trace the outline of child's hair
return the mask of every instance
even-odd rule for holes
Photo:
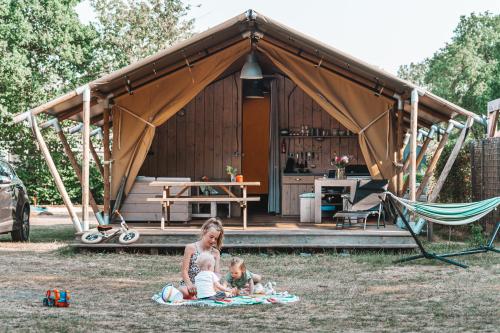
[[[224,235],[224,229],[222,223],[222,221],[218,218],[211,218],[207,220],[206,220],[201,227],[201,237],[206,234],[209,230],[209,229],[213,228],[217,231],[220,232],[217,242],[216,248],[219,250],[222,248]]]
[[[213,268],[215,265],[215,260],[213,256],[210,252],[202,252],[198,257],[196,261],[196,263],[200,269],[201,270],[207,270],[211,267]]]
[[[244,274],[246,271],[246,266],[243,259],[242,259],[238,257],[233,257],[230,262],[230,267],[239,267],[239,268]]]

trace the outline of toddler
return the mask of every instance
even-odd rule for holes
[[[224,298],[225,294],[224,292],[229,290],[225,287],[219,283],[219,279],[214,272],[215,261],[214,257],[211,253],[207,252],[202,252],[198,257],[196,262],[198,267],[200,271],[195,277],[195,285],[198,299],[209,299]],[[218,293],[219,290],[222,293]]]
[[[229,286],[236,289],[231,292],[236,295],[242,292],[244,293],[253,294],[255,290],[255,285],[261,282],[262,277],[260,275],[252,273],[246,269],[246,266],[242,258],[237,257],[233,257],[230,263],[230,271],[225,277],[224,285],[229,284]]]

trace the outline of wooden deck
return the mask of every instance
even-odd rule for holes
[[[400,229],[391,224],[384,228],[377,229],[373,221],[369,221],[367,229],[363,230],[362,223],[349,228],[339,229],[332,223],[315,224],[311,223],[299,223],[296,219],[267,215],[250,216],[247,230],[242,230],[240,218],[224,220],[225,233],[224,248],[229,249],[266,249],[270,248],[293,249],[301,248],[320,249],[410,249],[417,247],[409,232]],[[108,242],[97,244],[83,244],[80,240],[80,234],[76,234],[75,241],[72,246],[79,248],[123,248],[178,249],[182,248],[188,243],[196,241],[199,237],[199,228],[205,220],[193,220],[188,223],[174,222],[162,231],[159,223],[129,223],[129,225],[140,232],[141,236],[136,243],[129,245],[119,244],[116,238]]]

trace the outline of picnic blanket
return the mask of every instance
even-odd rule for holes
[[[292,295],[287,292],[281,292],[270,295],[259,295],[241,296],[237,296],[220,300],[178,300],[171,302],[166,302],[163,300],[161,292],[152,296],[152,300],[162,305],[179,306],[213,307],[241,306],[245,305],[268,304],[284,304],[293,303],[299,301],[299,297],[295,295]]]

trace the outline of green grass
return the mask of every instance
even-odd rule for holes
[[[73,239],[73,229],[71,225],[66,226],[32,227],[32,243],[11,243],[9,237],[0,237],[0,267],[2,267],[0,307],[0,331],[82,332],[129,331],[182,331],[189,332],[210,331],[266,332],[271,331],[324,332],[494,332],[500,325],[500,318],[497,306],[500,295],[500,260],[497,254],[479,254],[458,259],[470,264],[470,268],[465,270],[433,261],[421,260],[399,265],[392,264],[394,260],[414,253],[394,251],[359,251],[300,253],[267,252],[252,254],[239,252],[250,270],[263,275],[265,281],[276,281],[278,290],[287,290],[296,294],[301,298],[300,302],[285,306],[256,306],[232,308],[192,308],[159,306],[149,299],[168,282],[178,283],[182,255],[155,255],[127,253],[122,254],[93,252],[79,253],[65,245]],[[69,289],[72,294],[71,307],[63,309],[43,308],[41,302],[44,291],[50,288]],[[425,245],[430,251],[447,252],[466,247],[463,243],[434,243]],[[223,272],[227,272],[231,254],[224,254],[222,258]]]

